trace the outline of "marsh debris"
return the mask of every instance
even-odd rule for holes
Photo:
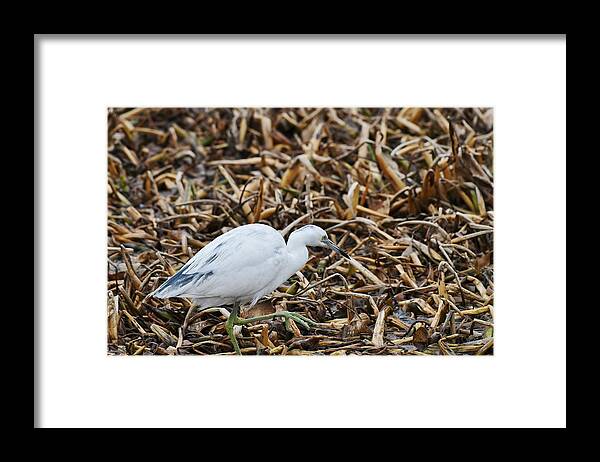
[[[315,251],[303,270],[252,310],[253,315],[282,309],[300,312],[319,324],[309,331],[291,322],[277,320],[245,326],[238,332],[243,354],[282,355],[366,355],[377,354],[476,355],[493,354],[493,224],[493,131],[492,108],[345,108],[219,109],[113,108],[108,110],[108,244],[107,329],[109,355],[233,354],[225,329],[226,311],[219,307],[191,315],[185,339],[179,330],[191,305],[186,299],[157,300],[145,297],[200,249],[223,232],[243,224],[262,222],[286,233],[309,222],[325,228],[332,240],[352,255],[352,262],[336,257],[326,250]]]

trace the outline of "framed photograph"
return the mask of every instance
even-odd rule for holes
[[[36,286],[34,427],[326,427],[566,427],[566,36],[317,36],[40,36],[34,36]],[[293,417],[257,409],[260,403],[274,403],[293,412]],[[461,412],[440,412],[441,401],[460,405]]]

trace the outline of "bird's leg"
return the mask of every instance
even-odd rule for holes
[[[234,333],[233,330],[234,326],[239,324],[240,319],[237,315],[239,311],[239,303],[235,302],[233,306],[232,310],[226,322],[225,327],[234,349],[237,354],[241,356],[241,351]]]
[[[236,323],[242,325],[257,321],[272,319],[276,317],[282,317],[287,320],[291,319],[308,329],[310,325],[317,325],[317,323],[312,320],[297,313],[286,311],[280,311],[271,314],[263,315],[245,319],[237,318]]]

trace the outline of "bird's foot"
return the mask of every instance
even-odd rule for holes
[[[297,313],[285,311],[281,311],[274,314],[283,317],[287,320],[292,320],[301,325],[305,328],[308,329],[312,326],[316,325],[317,323],[310,319]]]
[[[318,324],[316,322],[306,317],[294,312],[284,311],[279,311],[268,315],[256,316],[257,317],[243,319],[239,318],[236,320],[236,324],[247,324],[253,322],[271,319],[278,317],[282,317],[286,319],[291,319],[298,323],[307,329]]]
[[[250,318],[239,318],[236,314],[232,313],[226,323],[226,330],[236,353],[242,355],[234,332],[234,326],[247,324],[258,321],[262,321],[280,317],[284,318],[286,321],[291,319],[305,328],[308,329],[312,326],[316,326],[318,323],[298,313],[286,311],[281,311],[270,314],[258,316]]]

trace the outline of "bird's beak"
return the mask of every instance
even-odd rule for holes
[[[326,238],[323,241],[328,247],[337,253],[350,260],[350,256],[343,250],[336,245],[330,240]]]

